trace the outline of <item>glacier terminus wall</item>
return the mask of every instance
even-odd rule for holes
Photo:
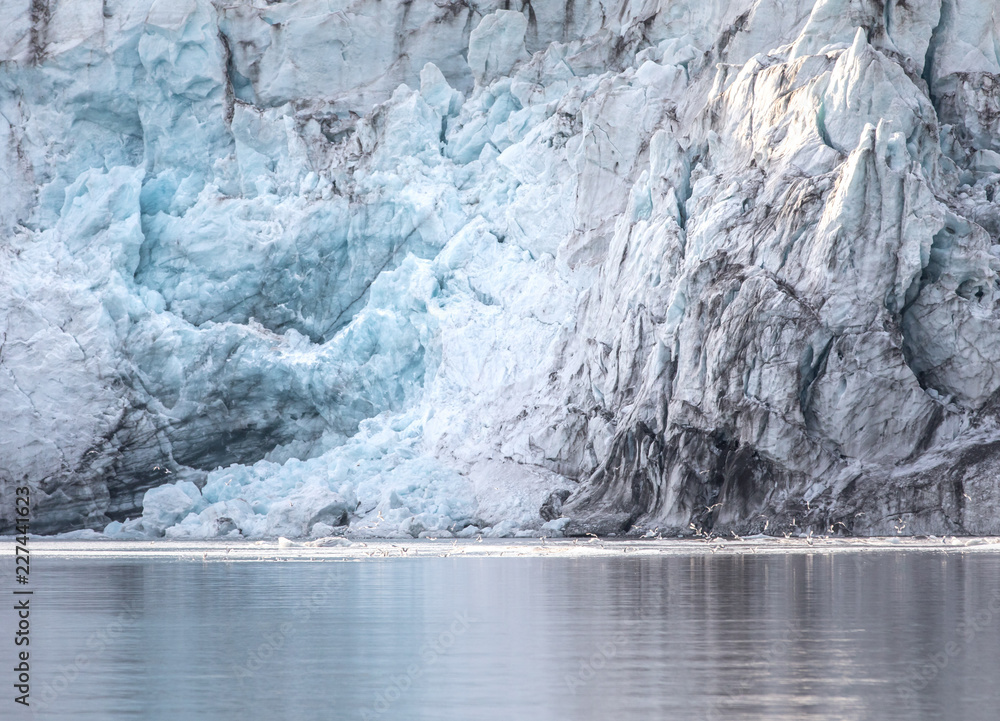
[[[112,537],[429,536],[718,533],[1000,534],[1000,7],[992,0],[145,0],[7,0],[0,35],[0,499],[27,484],[34,494],[32,530],[45,534],[91,528]],[[14,505],[0,503],[0,534],[12,532]]]

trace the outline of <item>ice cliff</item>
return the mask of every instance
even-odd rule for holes
[[[991,0],[358,0],[6,0],[0,45],[0,498],[27,484],[34,490],[33,531],[94,528],[119,537],[326,535],[528,535],[570,533],[1000,533],[1000,8]],[[0,503],[0,533],[12,532],[14,504]]]

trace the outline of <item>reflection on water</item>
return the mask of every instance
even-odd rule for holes
[[[106,719],[429,720],[468,718],[491,720],[816,719],[1000,719],[1000,556],[910,552],[630,558],[406,559],[363,562],[281,563],[36,559],[33,565],[32,715],[4,699],[4,718]]]

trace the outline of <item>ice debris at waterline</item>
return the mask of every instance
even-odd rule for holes
[[[1000,17],[993,0],[670,0],[555,3],[395,0],[212,3],[207,0],[11,0],[0,33],[0,226],[0,408],[0,498],[25,483],[34,489],[33,531],[100,528],[115,537],[526,535],[597,533],[1000,533]],[[0,533],[11,533],[13,504],[2,504]]]

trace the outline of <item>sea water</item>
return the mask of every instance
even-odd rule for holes
[[[668,554],[637,557],[462,557],[210,561],[191,556],[35,557],[32,568],[31,709],[1,699],[4,719],[304,720],[611,720],[698,719],[837,720],[950,719],[995,721],[1000,715],[1000,554],[886,550],[861,553]]]

